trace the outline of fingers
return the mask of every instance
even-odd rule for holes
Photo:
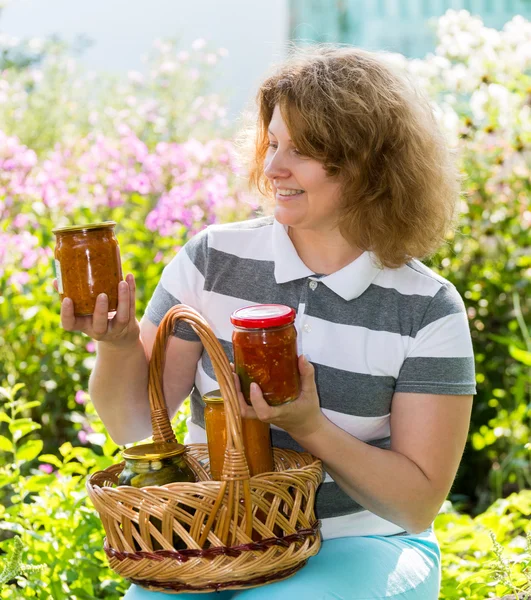
[[[299,371],[301,378],[301,392],[307,392],[314,391],[316,387],[315,378],[315,370],[312,364],[308,361],[304,355],[300,355],[298,358],[298,363]]]
[[[60,314],[61,318],[61,324],[63,328],[67,331],[73,331],[75,327],[75,323],[76,319],[74,313],[73,301],[69,298],[64,298],[61,304],[61,310]]]
[[[247,404],[241,390],[239,378],[237,374],[233,372],[233,378],[236,389],[239,402],[240,406],[240,410],[242,418],[257,419],[256,413],[253,407]]]
[[[106,294],[102,293],[97,297],[92,319],[93,323],[92,328],[95,336],[102,336],[107,332],[108,324],[108,298]]]
[[[129,273],[126,277],[126,280],[129,287],[129,318],[135,318],[136,312],[136,283],[133,275]]]
[[[275,408],[269,405],[265,400],[258,384],[252,382],[250,388],[250,396],[251,402],[258,419],[265,422],[272,422],[274,419],[277,412]]]
[[[57,279],[54,279],[53,282],[53,286],[56,292],[58,292],[58,288]]]
[[[113,319],[113,326],[116,326],[118,332],[128,325],[130,314],[130,300],[131,292],[127,281],[120,281],[118,288],[118,304],[116,313]]]

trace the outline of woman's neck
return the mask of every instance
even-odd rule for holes
[[[327,275],[331,274],[341,269],[352,262],[361,255],[363,251],[351,245],[341,234],[338,230],[322,232],[306,229],[307,230],[295,229],[288,227],[288,234],[300,258],[307,267],[316,273]]]

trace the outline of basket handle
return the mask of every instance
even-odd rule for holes
[[[250,476],[244,450],[240,406],[229,361],[221,345],[204,317],[190,306],[180,304],[171,308],[166,314],[159,325],[149,366],[149,398],[154,442],[160,443],[176,441],[169,417],[163,393],[163,373],[167,341],[172,334],[176,323],[181,320],[189,324],[200,338],[211,359],[216,377],[224,400],[227,431],[227,441],[222,480],[249,480]]]

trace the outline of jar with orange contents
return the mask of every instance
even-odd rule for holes
[[[108,311],[116,311],[118,303],[118,284],[123,279],[119,247],[114,231],[115,222],[108,221],[80,226],[74,226],[54,229],[53,232],[56,236],[55,259],[55,268],[60,299],[67,297],[73,301],[75,316],[93,315],[97,296],[101,293],[106,293],[108,297]]]
[[[274,406],[290,402],[298,398],[300,391],[300,379],[297,354],[297,335],[294,323],[296,312],[292,307],[276,304],[261,304],[242,308],[235,311],[230,317],[234,327],[232,338],[235,370],[240,379],[242,392],[247,403],[250,404],[250,384],[255,381],[260,387],[267,404]]]
[[[209,456],[211,477],[215,480],[221,480],[227,436],[224,405],[220,390],[216,390],[203,396],[205,404],[204,414]],[[274,470],[273,456],[270,435],[270,425],[255,419],[242,419],[242,430],[245,453],[251,476]]]

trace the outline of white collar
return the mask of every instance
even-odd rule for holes
[[[349,301],[360,296],[371,284],[381,270],[377,264],[374,256],[371,252],[365,251],[355,260],[336,272],[318,279],[326,286],[345,300]],[[274,218],[272,236],[273,254],[275,266],[274,273],[276,282],[280,284],[299,279],[315,276],[314,272],[305,265],[299,256],[287,232],[287,228]]]

